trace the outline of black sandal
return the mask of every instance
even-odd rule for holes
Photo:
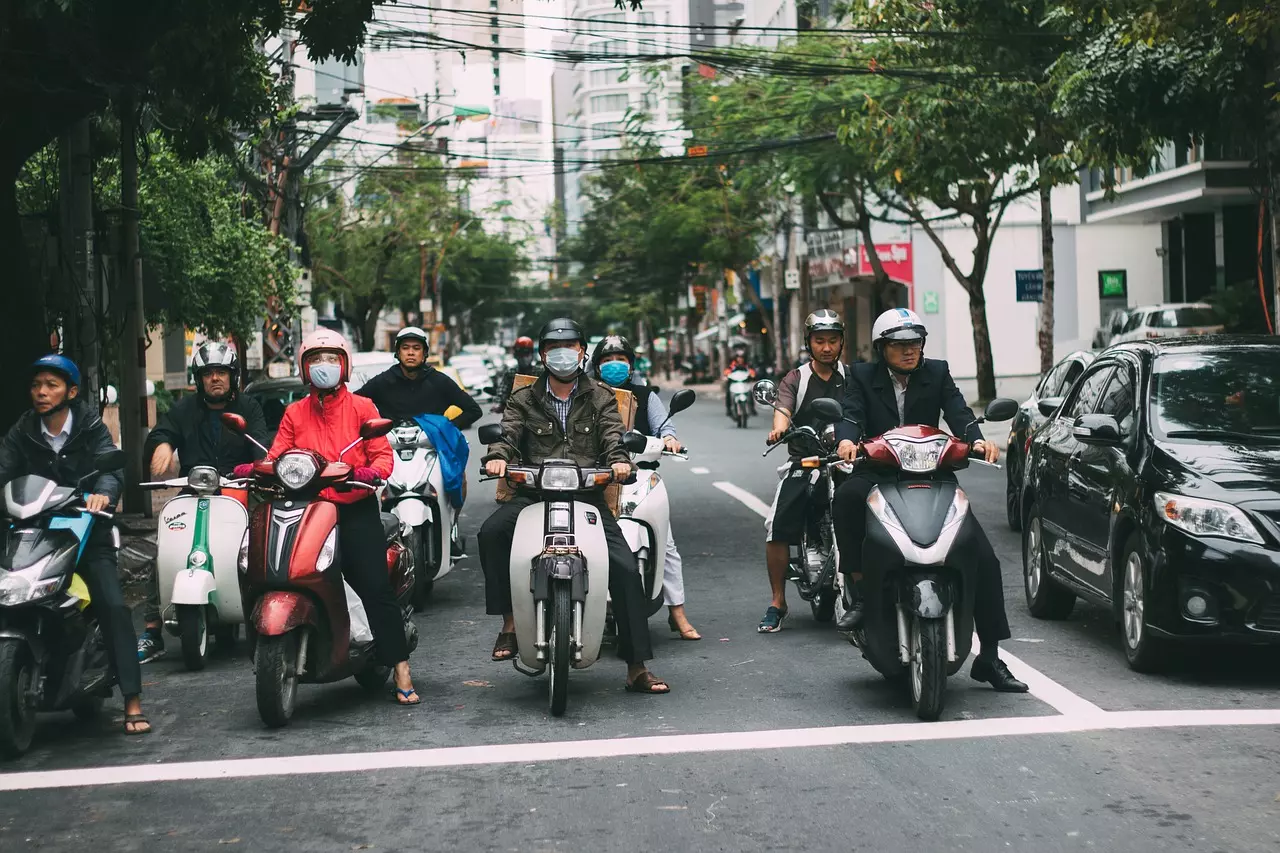
[[[647,669],[625,684],[625,690],[629,692],[653,695],[661,695],[670,693],[670,686]],[[658,686],[665,688],[660,690],[652,689]]]
[[[503,632],[499,634],[492,653],[492,660],[496,662],[503,662],[511,660],[515,657],[518,651],[517,638],[515,632]]]
[[[139,713],[135,714],[126,714],[124,722],[124,731],[127,736],[134,736],[147,735],[152,733],[153,729],[145,714]],[[144,723],[147,727],[143,730],[136,727]],[[133,728],[129,728],[132,724]]]

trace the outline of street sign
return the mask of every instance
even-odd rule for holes
[[[419,312],[425,316],[427,314],[432,312],[433,308],[433,301],[429,298],[423,298],[419,300]]]
[[[1043,298],[1043,269],[1015,271],[1016,295],[1016,302],[1041,302]]]
[[[1127,298],[1127,270],[1101,270],[1098,272],[1099,292],[1100,298]]]
[[[707,146],[703,145],[695,145],[697,146],[692,146],[687,149],[687,156],[692,157],[706,157],[708,152]]]
[[[800,286],[800,274],[798,269],[788,269],[785,274],[785,287],[789,290],[798,290]]]
[[[922,305],[924,313],[929,314],[936,314],[940,311],[939,300],[939,294],[935,291],[924,291],[922,294]]]

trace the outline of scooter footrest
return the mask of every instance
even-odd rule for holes
[[[540,677],[545,671],[545,667],[538,669],[528,669],[522,666],[518,659],[513,658],[512,662],[515,669],[522,674],[531,677]]]

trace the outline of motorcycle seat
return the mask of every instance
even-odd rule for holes
[[[385,541],[391,542],[399,532],[400,526],[399,518],[393,514],[382,512],[380,515]]]

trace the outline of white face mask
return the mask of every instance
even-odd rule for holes
[[[565,347],[561,347],[548,351],[545,356],[546,364],[549,371],[558,379],[566,381],[572,378],[580,371],[582,363],[582,357],[576,349]]]

